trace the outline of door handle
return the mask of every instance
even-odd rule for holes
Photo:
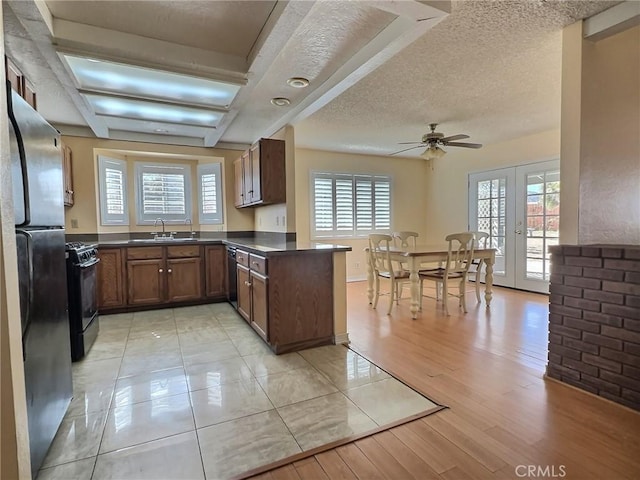
[[[522,234],[522,230],[515,230],[515,233],[518,234]]]

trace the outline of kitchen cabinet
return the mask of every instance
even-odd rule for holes
[[[238,286],[238,312],[267,343],[274,352],[279,354],[333,343],[333,260],[331,252],[318,252],[308,253],[298,252],[265,257],[237,249],[236,253]]]
[[[97,252],[100,262],[97,267],[97,292],[98,310],[111,309],[123,307],[126,305],[126,294],[124,271],[125,271],[124,260],[121,248],[102,248]]]
[[[205,282],[205,294],[207,298],[215,298],[226,299],[226,251],[224,245],[208,245],[204,247],[205,254],[204,258]]]
[[[168,303],[178,303],[202,299],[202,275],[200,247],[196,245],[177,245],[175,246],[159,246],[127,248],[128,305],[132,306],[145,305],[158,305]]]
[[[284,140],[268,139],[261,139],[246,151],[234,162],[235,188],[235,207],[240,208],[279,203],[284,203],[286,199],[285,150],[285,144]]]
[[[35,88],[18,67],[11,59],[5,56],[5,75],[10,84],[12,89],[18,93],[23,98],[27,101],[32,108],[37,109]]]
[[[73,180],[72,173],[72,153],[71,149],[68,145],[62,144],[63,170],[64,201],[64,206],[73,206],[74,202]]]

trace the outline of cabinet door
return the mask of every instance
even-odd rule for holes
[[[196,300],[202,297],[201,270],[201,259],[198,257],[190,258],[168,259],[166,263],[167,293],[167,300],[170,302],[178,302],[192,300]]]
[[[268,319],[267,296],[267,287],[268,285],[267,278],[254,272],[251,272],[250,279],[252,295],[252,317],[251,326],[267,341],[269,340],[268,331]]]
[[[234,171],[235,193],[235,206],[238,207],[242,206],[244,202],[244,179],[242,158],[238,158],[238,159],[234,161]]]
[[[100,261],[97,267],[97,283],[98,305],[99,310],[125,306],[125,295],[123,259],[122,250],[118,248],[113,249],[100,249],[98,253]]]
[[[6,79],[10,82],[12,89],[16,91],[20,96],[23,96],[23,75],[19,68],[7,57],[5,55],[5,69]]]
[[[73,180],[72,173],[72,153],[71,149],[66,145],[62,145],[63,165],[63,172],[64,194],[64,206],[73,206],[74,202]]]
[[[252,203],[253,195],[253,181],[252,166],[249,149],[243,153],[241,158],[243,167],[243,204],[247,205]]]
[[[251,293],[249,269],[241,265],[237,265],[237,289],[238,311],[249,323],[251,320]]]
[[[225,247],[221,245],[205,246],[205,288],[207,297],[224,297],[226,293],[225,284],[226,275],[225,254]]]
[[[145,260],[129,260],[127,264],[128,292],[128,305],[134,305],[160,304],[164,302],[164,286],[165,276],[163,259],[147,259]]]
[[[35,89],[32,83],[23,76],[23,97],[31,107],[35,110],[37,110],[36,94]]]
[[[249,159],[251,167],[251,177],[250,202],[252,203],[262,201],[261,186],[261,174],[260,151],[260,144],[258,143],[250,148],[249,153]]]

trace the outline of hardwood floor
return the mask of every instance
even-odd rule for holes
[[[282,467],[255,477],[266,480],[287,479],[480,479],[555,478],[578,479],[640,479],[640,414],[631,410],[543,377],[546,360],[548,297],[495,287],[490,313],[473,301],[473,293],[469,292],[468,313],[464,316],[451,298],[450,317],[445,317],[441,305],[436,306],[435,300],[425,299],[423,310],[416,320],[411,320],[407,295],[393,308],[391,317],[386,315],[388,297],[381,299],[377,311],[368,306],[365,282],[348,283],[348,327],[352,348],[437,402],[447,405],[449,409]]]

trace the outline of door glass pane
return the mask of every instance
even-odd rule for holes
[[[527,197],[526,216],[527,235],[526,244],[526,278],[548,281],[550,273],[550,257],[548,251],[549,246],[558,244],[559,230],[559,195],[560,191],[559,170],[550,170],[528,174],[526,178]]]
[[[477,220],[478,230],[486,232],[490,234],[489,243],[492,248],[496,248],[496,259],[494,267],[494,275],[505,275],[505,255],[506,213],[506,178],[502,177],[493,179],[480,181],[477,184]]]

